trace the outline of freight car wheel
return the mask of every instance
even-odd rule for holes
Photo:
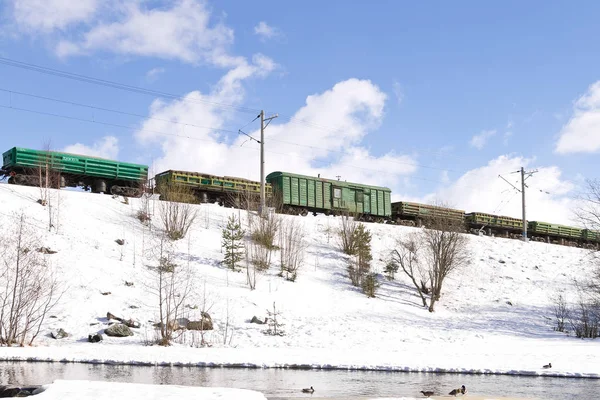
[[[300,215],[302,216],[306,216],[308,215],[308,211],[307,209],[303,209],[300,211]]]

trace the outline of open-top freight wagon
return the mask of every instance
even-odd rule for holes
[[[465,216],[465,212],[462,210],[454,209],[432,205],[410,202],[401,202],[392,202],[392,218],[393,222],[404,225],[420,227],[423,223],[427,223],[428,220],[436,219],[459,224],[464,224]]]
[[[279,205],[284,213],[305,216],[311,211],[314,215],[320,213],[337,215],[350,214],[357,215],[361,220],[382,222],[391,217],[391,190],[385,187],[373,186],[349,182],[302,175],[278,171],[268,174],[265,180],[272,185],[274,201]]]
[[[52,151],[44,151],[15,147],[3,153],[3,160],[0,175],[9,176],[8,183],[32,186],[46,185],[57,188],[82,186],[89,188],[95,193],[107,193],[135,197],[141,196],[144,191],[144,186],[148,178],[148,166],[139,164],[127,163],[95,157]]]
[[[155,176],[155,182],[158,192],[161,193],[161,199],[167,199],[167,191],[183,188],[192,196],[191,202],[204,203],[217,203],[222,206],[257,209],[260,201],[260,182],[250,180],[242,178],[225,176],[218,176],[195,172],[173,170],[169,170],[160,173]],[[272,191],[271,184],[265,183],[265,195],[267,199],[270,199]]]

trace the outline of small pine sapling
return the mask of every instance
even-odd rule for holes
[[[235,270],[238,263],[244,259],[244,244],[242,243],[245,233],[241,226],[240,222],[236,219],[234,215],[231,215],[228,220],[228,224],[222,231],[222,247],[224,248],[225,252],[223,263],[231,270]]]

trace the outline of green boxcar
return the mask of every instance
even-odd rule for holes
[[[505,216],[501,216],[478,212],[466,214],[465,218],[468,224],[473,227],[480,228],[484,226],[491,228],[499,228],[509,230],[515,230],[522,231],[523,227],[523,223],[522,219],[514,218]]]
[[[3,173],[11,175],[12,183],[34,184],[40,169],[60,173],[61,179],[61,186],[75,186],[82,185],[91,186],[94,192],[107,192],[114,186],[114,191],[119,191],[119,188],[128,188],[133,189],[126,193],[138,192],[137,188],[147,181],[148,175],[148,166],[139,164],[127,163],[95,157],[52,151],[44,151],[15,147],[3,153],[3,162],[2,169]],[[139,189],[139,195],[143,192]]]
[[[528,221],[528,231],[532,234],[537,234],[547,236],[563,237],[564,238],[580,239],[583,233],[583,229],[575,227],[560,225],[537,221]]]
[[[429,218],[441,218],[439,217],[447,218],[461,222],[463,222],[465,213],[463,210],[454,209],[412,202],[394,202],[392,205],[392,217],[397,220],[421,220]]]
[[[234,206],[232,205],[240,206],[240,196],[245,195],[255,200],[260,198],[260,182],[250,180],[242,178],[225,176],[217,176],[203,173],[174,170],[170,170],[157,174],[155,177],[156,184],[160,192],[160,186],[169,183],[190,187],[199,202],[218,202],[223,205]],[[271,197],[272,189],[271,184],[265,183],[265,194],[267,198]]]
[[[321,213],[354,213],[369,217],[375,217],[386,218],[391,216],[391,190],[388,188],[308,176],[277,171],[269,174],[266,179],[273,187],[274,196],[280,199],[281,203],[287,211],[294,213],[298,212],[305,216],[308,212]]]

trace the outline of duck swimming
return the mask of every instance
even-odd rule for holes
[[[548,364],[543,366],[544,369],[547,369],[552,368],[552,364],[550,363]]]
[[[425,397],[429,397],[433,395],[435,393],[432,391],[421,391],[421,392]]]
[[[310,388],[306,388],[302,389],[302,392],[305,393],[312,393],[314,392],[314,388],[311,386]]]
[[[462,385],[461,388],[457,389],[453,389],[449,394],[455,396],[460,393],[464,395],[466,393],[466,389],[465,385]]]

